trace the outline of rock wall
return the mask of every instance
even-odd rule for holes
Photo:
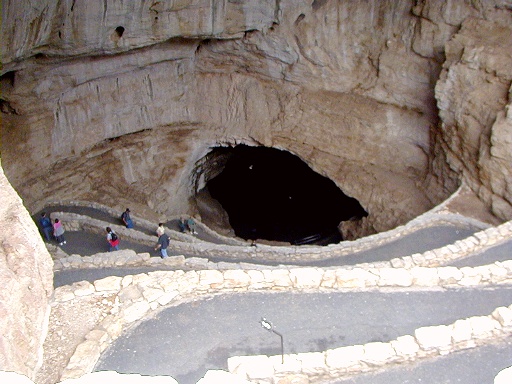
[[[36,227],[16,192],[11,187],[0,166],[0,228],[1,237],[0,256],[0,280],[2,284],[0,295],[0,370],[19,372],[31,378],[41,361],[42,345],[46,332],[46,326],[49,314],[49,299],[53,291],[53,263],[49,254],[43,243]]]
[[[213,147],[241,143],[285,149],[299,156],[317,172],[332,179],[347,195],[357,198],[369,214],[366,225],[369,232],[386,230],[404,223],[438,203],[465,179],[500,219],[510,219],[512,198],[509,185],[510,141],[510,117],[507,113],[510,84],[510,44],[504,37],[510,33],[511,1],[495,0],[482,4],[460,0],[390,1],[219,1],[105,2],[85,7],[84,1],[39,2],[26,13],[20,2],[4,1],[3,41],[11,43],[3,45],[2,93],[2,154],[6,174],[32,211],[52,200],[78,199],[96,201],[121,209],[128,204],[142,214],[170,215],[193,210],[197,185],[204,185],[205,168],[198,167]],[[17,161],[18,153],[24,153],[24,162]],[[473,109],[474,100],[486,101]]]
[[[232,38],[241,36],[245,30],[259,29],[271,25],[275,17],[276,7],[276,0],[249,1],[170,0],[158,1],[139,1],[125,2],[113,0],[92,3],[86,1],[66,0],[57,2],[50,0],[38,0],[30,3],[30,7],[24,2],[13,0],[4,0],[2,4],[2,19],[9,22],[2,23],[2,63],[6,63],[26,58],[38,53],[49,55],[66,57],[84,55],[90,56],[122,52],[168,40],[175,37],[194,38],[209,36],[220,38]]]
[[[461,30],[446,44],[446,60],[436,91],[442,121],[443,139],[443,152],[447,154],[449,164],[492,209],[493,214],[503,219],[512,217],[512,114],[511,110],[512,100],[512,23],[510,17],[494,20],[482,20],[471,18],[464,21]]]
[[[305,160],[315,171],[332,179],[346,194],[358,199],[368,213],[368,231],[382,231],[402,224],[441,201],[464,180],[500,219],[512,219],[512,116],[510,111],[512,75],[512,2],[508,0],[471,1],[467,0],[271,1],[216,1],[194,0],[132,1],[36,0],[31,2],[2,0],[0,108],[2,115],[0,152],[6,176],[0,175],[2,258],[0,266],[5,287],[1,292],[2,332],[0,369],[11,369],[30,376],[38,363],[38,353],[44,333],[47,301],[51,291],[51,261],[30,218],[9,182],[14,186],[29,210],[36,211],[49,201],[71,199],[90,200],[120,209],[129,205],[142,216],[169,215],[194,210],[194,196],[214,164],[201,165],[212,147],[238,144],[263,145],[288,150]]]

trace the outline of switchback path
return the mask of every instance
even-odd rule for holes
[[[370,263],[380,261],[388,261],[394,258],[405,256],[418,252],[423,252],[430,249],[438,248],[469,236],[476,232],[476,229],[462,228],[450,225],[443,225],[424,228],[404,236],[394,241],[363,251],[346,256],[321,261],[298,263],[288,263],[290,265],[314,266],[319,267],[349,265],[361,263]],[[62,249],[69,254],[78,254],[84,256],[89,256],[101,252],[109,251],[105,236],[79,232],[66,232],[67,244],[63,245]],[[104,271],[99,269],[86,272],[78,270],[67,270],[55,272],[54,283],[56,287],[82,280],[93,281],[106,276]],[[152,247],[130,242],[126,242],[121,239],[120,248],[127,248],[132,249],[138,253],[148,252],[155,257],[160,256]],[[109,274],[117,276],[124,276],[132,273],[132,268],[109,268]],[[227,261],[233,263],[234,259],[210,258],[213,262]],[[139,273],[154,271],[154,266],[146,269],[140,268]],[[279,264],[261,261],[260,265],[268,265],[275,266]],[[254,263],[254,261],[241,259],[236,261],[241,263],[245,261]],[[174,255],[172,248],[169,248],[169,255]],[[198,255],[183,255],[187,257],[195,257]]]
[[[210,369],[227,369],[227,358],[236,355],[281,355],[279,336],[262,329],[259,323],[261,317],[267,318],[284,337],[284,353],[321,351],[331,348],[392,340],[399,336],[411,334],[419,327],[452,323],[458,319],[491,313],[496,307],[508,305],[512,302],[512,287],[504,286],[498,288],[391,292],[282,293],[278,294],[256,293],[223,295],[189,304],[165,309],[158,314],[126,332],[105,351],[94,370],[114,370],[125,373],[137,373],[149,375],[171,375],[181,384],[194,384]],[[480,364],[480,369],[490,376],[509,365],[501,357],[502,363],[494,362],[494,357]],[[430,380],[420,382],[433,384],[459,382],[440,380],[441,374],[430,369]],[[383,383],[408,383],[399,379]],[[370,380],[357,383],[374,383]],[[468,384],[476,382],[460,381]]]
[[[377,341],[388,341],[402,335],[411,334],[419,327],[452,323],[456,320],[477,315],[487,315],[497,307],[512,304],[512,286],[482,288],[422,291],[417,289],[387,292],[316,293],[244,294],[225,295],[166,309],[127,331],[104,352],[95,369],[154,375],[169,375],[177,379],[180,384],[194,384],[210,369],[227,369],[227,358],[236,355],[280,355],[279,338],[261,328],[258,322],[262,316],[267,317],[285,337],[285,353],[310,352]],[[512,353],[512,340],[506,340],[498,344],[462,351],[449,356],[416,362],[378,373],[332,382],[337,384],[348,383],[451,383],[462,382],[468,384],[492,383],[492,379],[500,371],[512,363],[502,355]],[[385,261],[441,247],[472,235],[480,229],[462,225],[437,225],[420,229],[387,243],[348,256],[298,265],[326,267]],[[119,268],[59,271],[55,275],[55,287],[83,280],[93,281],[108,276],[123,276],[165,269],[159,267]],[[69,232],[63,250],[69,254],[91,255],[106,251],[108,247],[104,236],[81,232]],[[512,258],[512,239],[452,264],[457,267],[483,265]],[[132,249],[138,253],[148,252],[155,257],[159,256],[151,247],[123,240],[120,247]],[[470,362],[471,368],[464,367],[464,361]],[[172,223],[168,222],[167,227],[173,230]],[[144,233],[153,234],[145,228]],[[212,260],[214,262],[235,260]]]
[[[493,247],[489,248],[484,251],[480,253],[475,254],[461,260],[449,264],[450,266],[454,266],[459,268],[464,267],[475,267],[481,265],[491,264],[498,261],[512,260],[512,238],[510,240],[497,245]]]
[[[382,372],[362,375],[344,380],[333,381],[329,384],[388,384],[392,383],[409,384],[417,383],[426,384],[450,384],[454,383],[471,384],[492,384],[496,375],[502,370],[512,365],[512,337],[503,341],[492,344],[457,352],[452,354],[423,361],[404,365],[386,370]]]

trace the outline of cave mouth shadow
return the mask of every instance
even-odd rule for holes
[[[238,145],[234,147],[215,147],[208,156],[218,168],[216,175],[206,182],[206,188],[211,196],[219,202],[229,217],[229,223],[237,236],[247,240],[262,239],[272,241],[288,242],[295,245],[308,244],[326,245],[343,240],[338,227],[341,221],[367,216],[367,213],[356,199],[346,196],[333,181],[317,173],[298,157],[289,152],[273,148],[257,146]]]

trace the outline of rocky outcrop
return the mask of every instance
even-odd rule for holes
[[[112,1],[90,3],[71,0],[58,1],[42,0],[34,2],[28,8],[24,2],[7,0],[2,3],[2,19],[9,22],[2,23],[2,60],[3,64],[28,58],[36,54],[67,57],[74,56],[90,56],[123,52],[165,41],[175,37],[195,39],[206,37],[225,38],[241,37],[246,30],[255,30],[271,26],[275,18],[277,9],[276,0],[250,1],[223,1],[193,0],[136,1],[127,3]]]
[[[2,72],[4,117],[2,152],[6,174],[32,210],[54,197],[98,201],[111,206],[112,196],[120,208],[129,203],[139,212],[166,215],[195,210],[194,198],[219,166],[206,160],[211,148],[242,143],[284,149],[297,155],[319,173],[330,178],[348,195],[356,198],[369,214],[362,234],[393,228],[424,212],[453,192],[461,179],[471,179],[470,184],[502,220],[512,215],[505,163],[509,162],[509,141],[496,138],[509,135],[510,123],[506,108],[510,77],[506,64],[510,62],[510,44],[504,38],[510,31],[511,14],[508,1],[487,2],[483,5],[435,0],[419,2],[405,1],[376,2],[219,2],[104,3],[86,7],[74,2],[43,2],[24,13],[18,3],[8,1],[4,11],[14,23],[3,24],[5,41]],[[465,85],[488,81],[465,98]],[[471,100],[485,100],[481,107],[473,109]],[[16,160],[21,150],[27,156],[23,164]],[[486,136],[475,148],[475,137]],[[24,24],[31,33],[19,33]]]
[[[51,287],[51,261],[31,220],[9,183],[13,185],[30,211],[35,211],[49,201],[73,199],[98,202],[119,210],[129,205],[143,217],[170,215],[196,210],[195,198],[211,176],[221,171],[218,164],[207,157],[213,147],[243,144],[281,148],[297,155],[319,173],[330,178],[348,195],[356,198],[369,214],[355,237],[397,227],[442,201],[462,182],[470,186],[495,216],[504,221],[512,218],[512,116],[510,111],[512,78],[512,1],[506,0],[471,2],[462,0],[334,1],[251,0],[235,1],[116,1],[90,2],[37,0],[32,2],[5,0],[2,5],[0,128],[2,163],[9,182],[0,174],[2,249],[1,271],[7,284],[2,293],[1,369],[12,369],[30,376],[37,364]]]
[[[446,44],[446,62],[436,89],[442,124],[444,153],[448,155],[448,163],[492,209],[493,214],[501,218],[510,218],[512,214],[512,150],[512,114],[511,110],[512,96],[512,26],[510,18],[499,19],[490,21],[471,18],[463,22],[461,30]]]
[[[53,290],[53,263],[49,254],[43,243],[35,225],[24,207],[20,198],[12,188],[0,168],[0,227],[1,238],[0,257],[0,273],[2,284],[0,295],[0,370],[16,371],[29,377],[33,377],[35,370],[41,362],[42,344],[45,336],[49,312],[48,302]]]
[[[10,179],[32,210],[56,195],[61,200],[74,197],[108,203],[113,195],[122,207],[129,202],[140,212],[170,214],[194,210],[194,196],[202,189],[216,164],[205,161],[211,148],[241,143],[285,149],[299,156],[317,172],[332,179],[348,195],[357,198],[369,214],[363,232],[384,231],[411,219],[452,193],[463,178],[502,220],[512,217],[508,167],[510,160],[510,118],[507,111],[510,85],[510,13],[508,1],[487,2],[483,5],[433,0],[416,3],[404,0],[397,2],[250,2],[181,3],[171,2],[116,4],[107,2],[86,8],[74,2],[44,3],[23,13],[18,3],[7,2],[4,12],[18,24],[4,23],[3,34],[13,44],[3,46],[3,109],[6,123],[2,129],[4,166]],[[16,160],[20,150],[28,156],[22,164]],[[24,24],[31,33],[19,33]]]

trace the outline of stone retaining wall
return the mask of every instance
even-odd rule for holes
[[[96,202],[80,201],[55,201],[47,204],[50,206],[66,206],[92,208],[108,214],[114,218],[120,218],[122,212],[116,210]],[[233,245],[246,245],[246,242],[236,238],[228,237],[219,234],[195,219],[197,226],[211,237],[224,244]],[[151,230],[156,230],[157,223],[152,222],[136,216],[132,212],[131,216],[135,225]],[[180,241],[198,241],[197,237],[176,231],[169,231],[169,233],[173,239]],[[182,214],[184,215],[175,216],[161,220],[164,222],[175,220],[179,220],[180,217],[188,218],[188,215]],[[125,226],[109,223],[104,224],[114,228],[125,229]]]
[[[175,252],[187,255],[194,255],[207,258],[221,258],[234,261],[243,260],[256,263],[263,262],[271,262],[285,264],[292,262],[319,261],[349,255],[391,242],[421,229],[437,225],[455,225],[461,227],[479,228],[483,230],[495,228],[485,223],[456,214],[434,211],[430,211],[418,217],[406,224],[389,231],[372,235],[353,241],[345,241],[327,246],[274,246],[258,244],[255,248],[246,243],[230,238],[217,235],[198,221],[197,225],[204,231],[218,239],[222,244],[218,244],[202,241],[196,237],[170,230],[167,232],[172,238],[170,246]],[[85,231],[103,234],[106,226],[110,226],[123,238],[153,247],[155,241],[155,237],[133,229],[128,229],[123,226],[108,223],[85,216],[66,212],[55,212],[51,215],[60,217],[67,231]],[[491,245],[503,239],[508,235],[512,235],[512,228],[505,226],[502,230],[504,235],[491,233],[477,240],[472,239],[456,246],[455,253],[460,257],[468,254],[472,249]],[[134,218],[139,226],[151,231],[155,229],[157,225],[138,218]],[[91,207],[111,213],[108,208],[90,203]],[[70,205],[79,205],[79,202],[65,202]],[[426,261],[432,259],[430,253]]]
[[[136,254],[132,251],[126,250],[110,253],[100,253],[93,256],[84,257],[77,255],[73,255],[55,260],[54,270],[85,268],[99,268],[119,266],[131,266],[164,265],[180,268],[225,269],[260,269],[257,263],[266,260],[278,260],[284,265],[289,261],[315,261],[332,258],[340,252],[334,247],[322,247],[323,252],[318,254],[304,253],[294,247],[272,247],[260,246],[254,247],[248,246],[244,247],[198,243],[182,245],[188,249],[186,253],[203,254],[202,250],[208,249],[207,253],[212,253],[218,257],[232,258],[234,263],[212,263],[206,258],[177,256],[166,259],[151,257],[149,253]],[[473,254],[512,238],[512,220],[497,227],[490,227],[473,235],[443,247],[412,255],[386,261],[346,267],[350,268],[361,267],[366,268],[378,266],[410,269],[414,267],[433,267],[445,265]],[[84,226],[104,229],[104,223],[100,221],[73,214],[63,214],[59,215],[64,218],[68,230],[82,230]],[[115,230],[122,236],[129,236],[134,241],[153,246],[155,242],[155,237],[118,226]],[[252,259],[255,263],[239,263],[236,259]],[[172,242],[171,247],[176,250],[178,242]]]
[[[308,292],[393,289],[435,289],[471,287],[512,283],[512,260],[471,268],[441,267],[443,265],[479,252],[512,238],[512,220],[497,227],[489,227],[467,238],[438,249],[377,263],[325,268],[281,266],[271,267],[250,263],[239,263],[235,259],[266,260],[292,261],[319,260],[349,254],[391,241],[429,225],[444,223],[452,224],[483,225],[455,214],[427,214],[392,231],[349,242],[323,247],[287,247],[220,245],[196,241],[192,244],[174,240],[172,246],[182,246],[186,254],[198,254],[206,257],[174,256],[164,260],[146,253],[138,254],[131,250],[97,254],[89,257],[74,255],[55,260],[55,270],[125,266],[173,266],[177,271],[159,271],[124,277],[110,277],[90,283],[82,282],[55,289],[55,303],[86,297],[110,298],[112,309],[77,348],[63,374],[62,379],[80,377],[91,371],[102,353],[126,328],[142,320],[152,312],[214,295],[244,292]],[[228,375],[233,383],[263,383],[276,384],[293,382],[304,383],[363,372],[378,367],[444,354],[490,342],[512,334],[512,306],[498,308],[490,315],[461,319],[452,324],[419,328],[411,335],[404,335],[387,343],[371,343],[317,352],[285,356],[285,363],[281,365],[281,356],[254,356],[229,358],[228,365],[231,372],[211,371],[199,382],[203,384],[214,383],[218,376]],[[104,231],[105,223],[75,214],[60,213],[68,230]],[[114,229],[123,236],[150,245],[154,244],[154,237],[119,226]],[[233,263],[213,263],[206,258],[212,255],[233,259]]]
[[[485,284],[512,284],[512,260],[475,268],[440,267],[436,268],[413,267],[409,270],[392,268],[344,268],[332,269],[310,268],[243,270],[160,271],[122,277],[111,276],[91,283],[85,281],[55,289],[54,302],[64,302],[85,296],[110,297],[112,310],[86,337],[85,341],[78,346],[63,374],[63,379],[81,376],[91,371],[102,353],[127,327],[144,318],[152,312],[168,306],[175,305],[220,294],[239,292],[319,292],[359,290],[373,290],[383,288],[446,288],[478,286]],[[512,321],[512,312],[510,308],[496,310],[489,320],[469,320],[468,324],[478,324],[475,329],[454,344],[444,344],[448,339],[446,326],[417,331],[416,342],[420,347],[414,355],[445,353],[457,348],[460,340],[467,347],[478,343],[482,339],[494,338],[508,332]],[[333,374],[339,374],[339,368],[352,365],[341,358],[347,350],[304,355],[308,359],[289,357],[302,362],[293,364],[294,370],[285,372],[317,374],[318,368],[313,368],[309,372],[307,366],[311,366],[313,360],[328,367],[328,371],[322,371],[321,376],[334,369]],[[379,349],[391,351],[389,346],[373,344],[366,347],[358,347],[361,353],[367,350],[374,354]],[[266,375],[270,370],[255,372],[250,368],[237,368],[237,372],[245,372],[249,375]],[[404,343],[414,349],[411,337],[387,344],[400,346]],[[444,341],[439,345],[427,345],[429,339]],[[271,374],[282,374],[283,366]],[[389,359],[403,359],[394,353]]]
[[[488,316],[477,316],[458,320],[452,324],[423,327],[416,329],[413,335],[404,335],[388,342],[373,342],[362,345],[355,345],[337,348],[321,352],[303,353],[284,356],[284,364],[281,356],[236,356],[228,359],[228,367],[229,371],[253,383],[266,384],[298,382],[303,383],[308,383],[319,380],[327,380],[371,371],[383,367],[451,353],[484,344],[494,340],[512,335],[512,305],[508,307],[500,307],[496,309]]]

